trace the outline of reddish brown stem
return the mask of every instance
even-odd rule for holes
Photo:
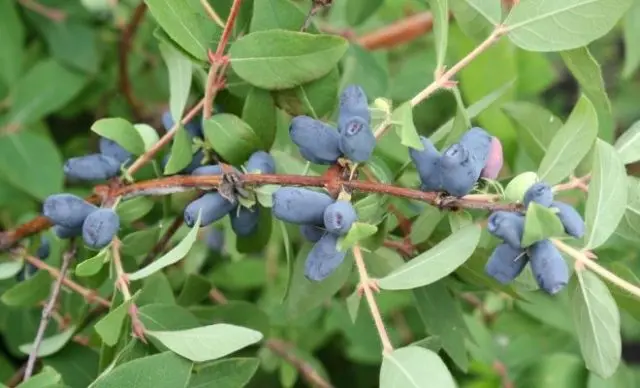
[[[145,14],[147,7],[145,1],[140,1],[133,14],[129,22],[122,31],[119,47],[119,59],[118,63],[119,77],[119,84],[120,90],[130,107],[136,120],[140,120],[142,116],[140,104],[135,97],[132,88],[130,78],[128,72],[128,58],[132,43],[133,38]]]
[[[19,3],[23,6],[55,22],[61,22],[65,20],[67,16],[65,12],[57,9],[46,6],[34,0],[19,0]]]
[[[392,24],[362,36],[357,39],[357,43],[370,50],[394,47],[398,45],[412,40],[432,30],[433,26],[433,17],[431,12],[422,12],[398,21]]]

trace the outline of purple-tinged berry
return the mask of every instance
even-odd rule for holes
[[[64,173],[67,178],[71,180],[82,181],[95,181],[106,180],[117,176],[120,171],[121,164],[117,159],[101,154],[90,154],[84,156],[71,158],[66,161],[63,168]]]
[[[456,143],[447,148],[442,154],[439,162],[442,180],[442,186],[445,191],[454,196],[461,197],[469,193],[473,188],[479,177],[482,166],[478,165],[478,163],[472,156],[467,148],[460,144]]]
[[[528,258],[523,249],[515,249],[508,244],[504,243],[497,246],[493,252],[485,266],[485,273],[493,278],[502,284],[506,284],[512,281],[521,273],[527,262]]]
[[[250,209],[243,206],[238,206],[240,207],[229,212],[232,229],[238,236],[247,236],[253,234],[257,229],[259,221],[259,206],[256,206]]]
[[[576,210],[573,206],[567,204],[559,201],[552,201],[551,207],[559,209],[557,214],[564,227],[565,232],[569,235],[578,238],[583,238],[585,230],[585,226],[584,221],[581,216]]]
[[[545,207],[548,207],[552,205],[554,195],[551,186],[544,182],[538,182],[533,185],[525,192],[523,201],[525,208],[528,207],[530,202],[535,202]]]
[[[268,153],[264,151],[257,151],[252,154],[248,160],[245,165],[246,169],[249,173],[255,173],[259,172],[263,174],[274,174],[276,171],[276,166],[274,158]]]
[[[305,224],[300,226],[300,231],[302,235],[307,241],[311,242],[315,242],[319,241],[326,232],[325,230],[318,226],[314,225]]]
[[[53,224],[62,226],[66,228],[75,229],[81,227],[87,216],[98,209],[97,207],[87,202],[83,199],[71,194],[64,193],[52,195],[46,198],[43,205],[43,215],[50,220]]]
[[[326,208],[335,201],[329,195],[319,192],[304,188],[292,187],[281,187],[272,194],[273,202],[272,211],[274,216],[279,219],[290,223],[320,225],[324,223],[324,213]]]
[[[362,118],[357,116],[353,116],[344,120],[340,130],[339,148],[344,155],[353,162],[359,163],[367,161],[371,156],[374,150],[376,143],[376,139],[370,128],[369,123]]]
[[[341,155],[339,145],[340,137],[337,131],[330,126],[320,121],[307,116],[297,116],[292,119],[289,130],[290,136],[293,142],[298,146],[303,157],[311,162],[319,164],[334,164]]]
[[[206,226],[220,219],[231,212],[235,207],[236,205],[225,199],[219,192],[210,192],[203,195],[199,198],[191,202],[184,210],[184,216],[185,224],[190,227],[193,227],[197,219],[199,210],[201,214],[200,226]]]
[[[80,236],[82,233],[82,224],[78,227],[74,228],[69,228],[64,226],[58,225],[54,225],[53,227],[53,231],[56,236],[61,239],[67,239]]]
[[[343,91],[340,96],[340,100],[338,124],[338,131],[341,132],[350,118],[354,117],[360,117],[369,125],[371,119],[371,115],[369,110],[367,97],[363,89],[357,85],[348,85]]]
[[[439,167],[440,154],[432,143],[428,138],[421,136],[420,140],[424,148],[423,150],[417,150],[409,147],[409,154],[418,172],[421,182],[421,190],[426,191],[442,191],[442,178],[440,166]]]
[[[90,214],[86,219],[82,227],[82,236],[86,245],[94,249],[102,249],[110,243],[119,230],[120,224],[120,220],[118,215],[113,209],[107,208],[101,208]]]
[[[569,278],[569,270],[565,261],[556,247],[548,239],[536,242],[532,246],[528,248],[528,254],[530,258],[530,263],[533,275],[540,288],[549,294],[553,295],[560,291],[568,284]]]
[[[515,249],[520,249],[524,229],[525,217],[519,213],[503,211],[497,211],[492,213],[488,219],[487,230],[493,235],[501,239]]]
[[[485,130],[479,127],[473,127],[463,134],[458,143],[464,146],[469,152],[472,157],[483,167],[485,166],[488,159],[492,142],[492,136]]]
[[[125,149],[116,142],[110,139],[104,137],[100,137],[99,143],[99,147],[100,153],[106,156],[113,158],[117,160],[121,163],[124,163],[132,159],[132,154]]]
[[[337,246],[337,242],[338,236],[330,233],[325,233],[319,241],[315,243],[308,255],[305,264],[305,275],[309,280],[316,281],[320,281],[324,279],[334,272],[343,261],[346,255],[346,252],[338,251]]]
[[[326,207],[324,214],[324,223],[325,229],[329,232],[340,235],[346,234],[357,219],[357,215],[355,210],[351,203],[347,201],[337,201]]]

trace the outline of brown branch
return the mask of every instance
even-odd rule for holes
[[[76,248],[75,241],[71,240],[69,250],[63,254],[63,258],[59,275],[52,287],[49,299],[42,311],[42,314],[40,322],[27,362],[24,374],[23,381],[25,381],[31,377],[37,357],[38,351],[53,311],[55,307],[62,285],[71,262],[76,252]]]
[[[119,59],[118,63],[119,79],[119,84],[120,90],[132,110],[134,117],[138,120],[142,118],[141,106],[135,97],[132,88],[128,72],[128,57],[132,45],[132,41],[145,14],[147,7],[145,1],[140,1],[133,14],[130,20],[123,30],[121,36],[119,47]]]
[[[325,388],[333,388],[333,386],[317,373],[311,365],[296,356],[291,350],[292,346],[284,341],[278,339],[272,338],[267,340],[265,345],[274,353],[285,360],[290,364],[296,368],[308,384],[314,387]]]
[[[396,46],[410,41],[432,30],[433,26],[433,17],[431,12],[427,11],[413,15],[377,30],[362,36],[357,39],[357,43],[370,50],[395,47]]]
[[[55,22],[61,22],[66,19],[67,15],[64,11],[54,8],[46,6],[34,0],[19,0],[19,3],[26,8],[43,16]]]
[[[20,383],[23,379],[24,374],[26,369],[26,363],[24,363],[11,377],[6,383],[6,384],[9,388],[13,388],[20,384]]]

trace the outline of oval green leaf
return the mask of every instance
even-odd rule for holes
[[[92,125],[91,130],[101,136],[113,140],[128,151],[136,155],[144,153],[145,149],[145,145],[143,140],[138,132],[132,124],[126,120],[121,118],[105,118],[97,121]]]
[[[244,163],[253,152],[264,147],[260,137],[257,134],[248,124],[238,117],[232,114],[223,113],[215,115],[204,122],[204,132],[206,140],[219,155],[230,164],[237,165]]]
[[[416,346],[411,346],[394,350],[391,354],[385,354],[383,360],[380,375],[380,388],[395,388],[399,387],[408,388],[429,388],[433,387],[444,388],[456,388],[457,386],[450,372],[440,357],[434,352],[425,348]]]
[[[89,386],[89,388],[112,388],[132,386],[134,383],[136,388],[184,387],[186,387],[190,380],[193,363],[190,362],[171,352],[162,353],[140,358],[127,362],[116,367],[108,373],[100,377]]]

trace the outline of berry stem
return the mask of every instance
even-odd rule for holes
[[[364,293],[368,304],[377,330],[382,344],[384,354],[388,354],[393,351],[393,347],[383,322],[382,317],[372,291],[371,284],[372,279],[370,279],[365,265],[364,260],[359,244],[353,246],[353,253],[360,280],[360,287]]]
[[[38,351],[43,340],[44,334],[52,315],[65,277],[71,262],[76,252],[76,246],[75,241],[71,240],[69,249],[63,255],[61,267],[59,274],[51,289],[49,299],[43,309],[41,318],[35,339],[28,358],[24,374],[23,381],[25,381],[31,377],[37,357]]]

